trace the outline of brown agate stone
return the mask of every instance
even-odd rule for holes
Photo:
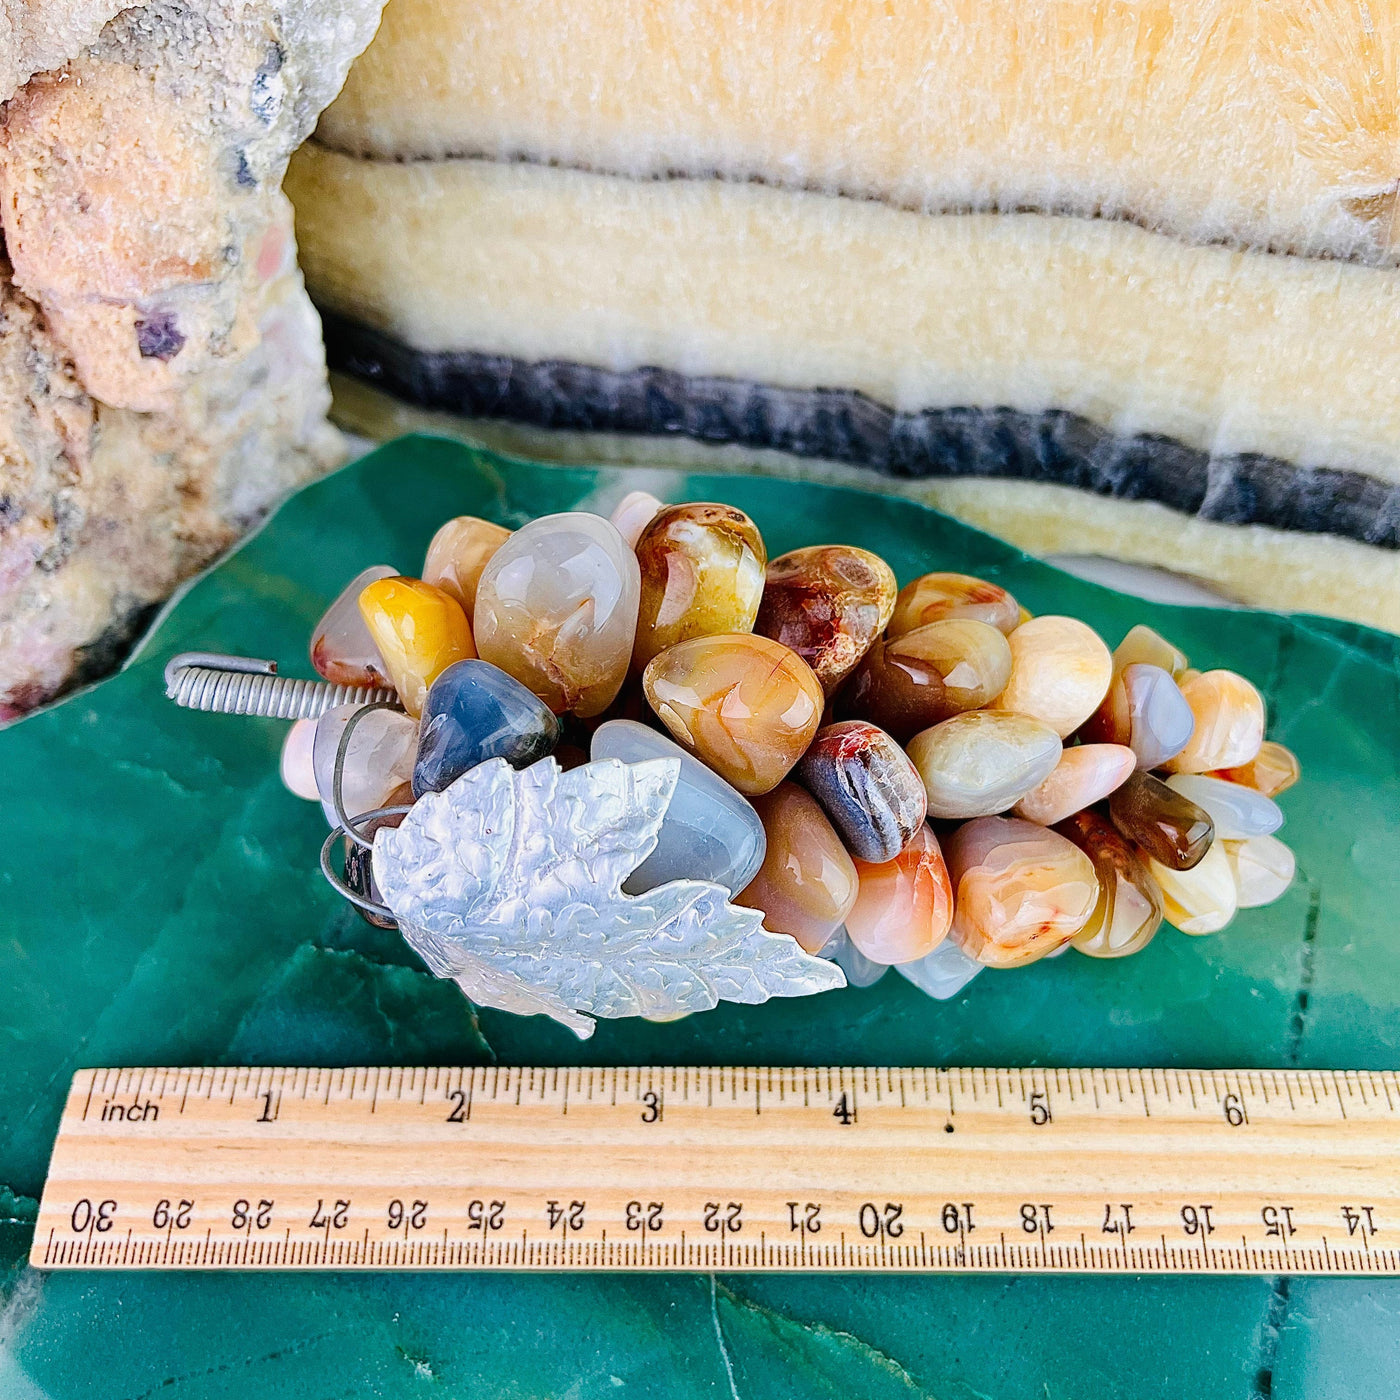
[[[691,503],[661,508],[643,528],[635,544],[641,579],[640,605],[632,665],[638,671],[668,646],[694,637],[749,632],[753,629],[765,585],[766,548],[756,525],[744,512],[725,504]]]
[[[1077,846],[1090,858],[1099,882],[1099,893],[1092,915],[1072,943],[1077,950],[1093,957],[1112,958],[1127,956],[1144,948],[1154,937],[1163,920],[1163,900],[1161,892],[1142,858],[1109,821],[1092,811],[1081,811],[1055,827],[1056,831]]]
[[[1204,858],[1214,839],[1214,825],[1206,812],[1150,774],[1137,770],[1109,797],[1109,811],[1114,824],[1124,836],[1138,845],[1148,855],[1170,869],[1189,870]]]
[[[745,633],[723,636],[694,638],[674,645],[653,659],[644,672],[643,684],[648,702],[677,741],[747,797],[772,791],[807,749],[819,726],[823,708],[822,688],[809,666],[790,649],[768,638]]]
[[[858,879],[855,866],[817,801],[795,784],[783,783],[770,793],[753,801],[762,821],[767,841],[765,858],[757,876],[733,901],[737,904],[763,911],[764,925],[770,932],[791,934],[810,953],[821,949],[844,921],[858,894]]]
[[[1011,650],[1004,634],[989,624],[969,619],[951,619],[922,626],[894,639],[877,639],[836,699],[836,711],[843,718],[864,718],[881,727],[902,743],[920,731],[964,711],[988,705],[1003,689],[1011,673]]]
[[[784,644],[808,662],[828,696],[853,671],[889,621],[895,603],[896,582],[891,568],[875,554],[852,546],[828,545],[794,550],[770,562],[755,630]]]

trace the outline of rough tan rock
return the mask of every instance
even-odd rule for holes
[[[57,4],[63,23],[38,42],[11,16],[9,41],[0,30],[0,82],[52,57],[61,34],[89,45],[26,82],[7,102],[0,142],[0,215],[8,256],[0,289],[0,719],[13,717],[113,661],[150,607],[232,541],[290,488],[337,461],[340,441],[323,419],[329,401],[318,324],[297,272],[290,209],[279,188],[286,162],[373,33],[381,1],[159,0],[121,12],[92,37],[106,14],[90,6]]]

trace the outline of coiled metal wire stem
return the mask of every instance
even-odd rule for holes
[[[399,706],[394,690],[352,686],[277,675],[277,662],[210,653],[186,652],[170,658],[164,673],[167,697],[182,707],[234,715],[249,715],[290,720],[317,718],[329,709],[348,703]]]

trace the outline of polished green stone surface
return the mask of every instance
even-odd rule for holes
[[[434,981],[394,933],[370,929],[340,905],[314,872],[323,819],[277,781],[281,723],[183,712],[161,699],[160,667],[173,651],[199,648],[275,657],[301,675],[308,632],[344,580],[369,561],[416,570],[435,526],[461,512],[518,524],[536,514],[616,499],[628,473],[532,466],[422,437],[398,442],[294,498],[253,541],[186,593],[126,672],[0,735],[0,1398],[89,1397],[592,1396],[928,1396],[943,1400],[1100,1400],[1263,1395],[1295,1400],[1400,1393],[1400,1282],[1358,1280],[843,1277],[36,1274],[21,1263],[67,1078],[78,1066],[165,1063],[505,1063],[708,1062],[1400,1066],[1400,640],[1346,624],[1148,605],[1075,580],[905,500],[774,480],[646,475],[664,498],[729,500],[757,519],[771,552],[841,540],[881,552],[903,581],[931,567],[984,574],[1006,584],[1031,610],[1077,614],[1115,642],[1134,621],[1151,622],[1204,666],[1229,665],[1254,678],[1270,700],[1270,732],[1301,754],[1305,779],[1281,798],[1301,880],[1277,907],[1245,913],[1225,934],[1193,940],[1166,930],[1143,954],[1121,963],[1068,956],[1020,971],[986,973],[951,1003],[932,1003],[899,977],[809,1000],[720,1009],[676,1024],[604,1023],[586,1046],[554,1024],[471,1010],[452,986]]]

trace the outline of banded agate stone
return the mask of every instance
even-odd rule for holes
[[[766,549],[756,524],[743,512],[730,506],[706,502],[663,507],[642,530],[635,549],[640,571],[640,606],[631,666],[639,671],[665,648],[694,637],[752,632],[765,586]]]
[[[785,783],[753,802],[765,829],[767,848],[762,864],[755,879],[735,897],[735,903],[763,911],[763,925],[771,932],[790,934],[809,952],[819,952],[845,920],[858,894],[857,870],[818,804],[806,791],[791,783]]]
[[[540,516],[512,534],[487,563],[478,584],[473,626],[480,656],[516,678],[558,714],[571,713],[586,717],[600,713],[613,701],[627,676],[636,632],[640,592],[638,559],[614,526],[600,517],[582,511]]]
[[[1244,840],[1253,837],[1270,835],[1283,825],[1284,814],[1271,799],[1243,785],[1200,774],[1176,774],[1165,779],[1167,786],[1205,811],[1212,821],[1217,839]]]
[[[479,581],[487,563],[512,532],[507,529],[478,517],[460,516],[448,521],[435,533],[428,549],[422,574],[423,580],[443,589],[461,605],[468,619],[472,618]]]
[[[895,970],[928,996],[938,1000],[947,1000],[956,995],[984,970],[986,965],[967,955],[952,938],[946,938],[922,959],[897,965]]]
[[[1182,652],[1149,626],[1139,623],[1129,630],[1111,656],[1116,675],[1133,664],[1148,664],[1166,671],[1173,678],[1180,677],[1188,667],[1188,659]]]
[[[1270,904],[1282,896],[1292,884],[1296,869],[1296,860],[1291,848],[1273,836],[1265,835],[1238,841],[1226,841],[1222,843],[1234,877],[1239,908],[1253,908]]]
[[[770,562],[754,630],[791,648],[809,664],[829,697],[853,670],[888,623],[895,605],[896,581],[890,566],[872,552],[847,545],[826,545],[797,549]]]
[[[1118,788],[1136,768],[1136,757],[1129,747],[1112,744],[1084,744],[1064,749],[1056,766],[1044,781],[1015,804],[1014,815],[1045,825],[1051,826],[1100,801]]]
[[[454,662],[430,686],[421,721],[412,781],[414,797],[442,790],[467,771],[492,758],[502,758],[519,770],[552,752],[562,731],[559,720],[539,698],[508,674],[477,658]]]
[[[1011,651],[1005,635],[993,626],[973,619],[955,618],[931,623],[892,639],[876,639],[858,668],[837,695],[836,710],[841,718],[867,718],[883,728],[902,743],[918,732],[964,711],[980,708],[990,703],[1003,689],[1011,673]]]
[[[765,830],[757,812],[733,787],[674,742],[645,725],[623,719],[604,722],[592,736],[590,755],[593,760],[615,759],[631,764],[657,758],[678,758],[681,773],[652,852],[624,883],[624,892],[638,894],[675,879],[713,881],[736,895],[753,881],[762,864],[766,848]]]
[[[1156,861],[1175,870],[1188,870],[1200,862],[1211,848],[1215,832],[1209,815],[1186,797],[1174,791],[1153,775],[1138,771],[1109,797],[1109,812],[1114,824],[1123,835]]]
[[[915,736],[908,746],[908,753],[924,782],[929,816],[944,819],[974,818],[1003,812],[1047,779],[1060,760],[1063,745],[1052,729],[1034,719],[1004,712],[979,710],[960,714]]]
[[[1165,766],[1174,772],[1196,773],[1242,766],[1254,760],[1260,752],[1264,736],[1265,710],[1262,696],[1250,682],[1232,671],[1216,670],[1192,675],[1188,672],[1181,682],[1181,690],[1193,713],[1195,724],[1191,740]]]
[[[924,958],[947,936],[953,917],[953,893],[948,872],[937,838],[925,824],[893,859],[880,863],[854,861],[859,880],[857,897],[844,922],[849,939],[864,957],[881,964],[899,964]]]
[[[799,760],[821,723],[824,699],[820,683],[805,662],[789,649],[768,638],[748,633],[696,638],[675,645],[651,660],[642,677],[647,701],[676,740],[749,798],[773,790]]]
[[[992,967],[1020,967],[1056,951],[1080,934],[1094,912],[1099,893],[1099,881],[1088,855],[1060,834],[1022,819],[990,816],[967,822],[952,835],[945,854],[954,892],[954,914],[950,936],[969,957]]]
[[[661,500],[649,492],[640,489],[626,493],[614,508],[608,518],[630,547],[635,549],[644,529],[663,507]]]
[[[863,988],[875,985],[889,970],[888,965],[871,961],[858,950],[844,929],[839,929],[821,950],[821,955],[835,962],[842,970],[850,987]]]
[[[1175,680],[1161,667],[1145,663],[1133,663],[1114,675],[1103,702],[1081,729],[1081,737],[1087,741],[1125,744],[1133,750],[1138,768],[1154,770],[1179,753],[1193,737],[1195,716]]]
[[[1148,869],[1162,891],[1165,920],[1184,933],[1196,935],[1217,932],[1231,922],[1238,908],[1238,894],[1234,875],[1223,842],[1216,842],[1195,865],[1188,869],[1174,869],[1148,857]]]
[[[1011,632],[1008,638],[1012,656],[1012,671],[1007,683],[994,707],[1036,719],[1052,728],[1063,739],[1075,731],[1096,711],[1106,694],[1113,675],[1112,660],[1107,647],[1094,631],[1076,618],[1048,615],[1030,619]]]
[[[404,713],[389,709],[373,709],[358,721],[351,735],[342,772],[341,794],[346,814],[351,818],[368,811],[412,799],[411,784],[418,740],[418,724]],[[327,711],[317,720],[313,744],[313,763],[317,790],[328,822],[333,826],[340,824],[333,801],[333,775],[338,746],[350,717],[363,707],[352,702]]]
[[[982,622],[1008,634],[1022,623],[1022,610],[1009,592],[996,584],[964,574],[945,572],[932,572],[917,578],[900,590],[887,629],[887,637],[894,638],[930,623],[952,618],[965,618]]]
[[[306,800],[316,801],[320,798],[316,782],[313,756],[314,742],[317,720],[301,719],[291,725],[284,739],[280,754],[279,771],[284,786],[295,795]]]
[[[370,687],[387,687],[392,684],[388,671],[359,607],[360,594],[371,583],[398,576],[398,570],[386,565],[371,567],[356,575],[335,599],[314,628],[310,645],[310,661],[316,672],[331,683]]]
[[[887,733],[864,720],[849,720],[821,728],[794,771],[794,777],[817,799],[853,856],[868,862],[892,861],[924,824],[927,798],[920,775],[907,755]]]
[[[1163,921],[1163,897],[1144,860],[1110,823],[1093,811],[1080,811],[1054,828],[1081,849],[1091,860],[1100,886],[1094,910],[1071,946],[1090,956],[1105,958],[1129,956],[1147,946]]]
[[[1301,767],[1297,758],[1288,748],[1277,742],[1265,740],[1254,759],[1241,766],[1217,771],[1212,775],[1246,786],[1271,798],[1292,787],[1301,777]]]
[[[472,633],[461,606],[449,594],[433,585],[403,576],[372,581],[359,595],[359,609],[406,712],[415,718],[420,714],[430,685],[444,669],[458,660],[477,656]]]

